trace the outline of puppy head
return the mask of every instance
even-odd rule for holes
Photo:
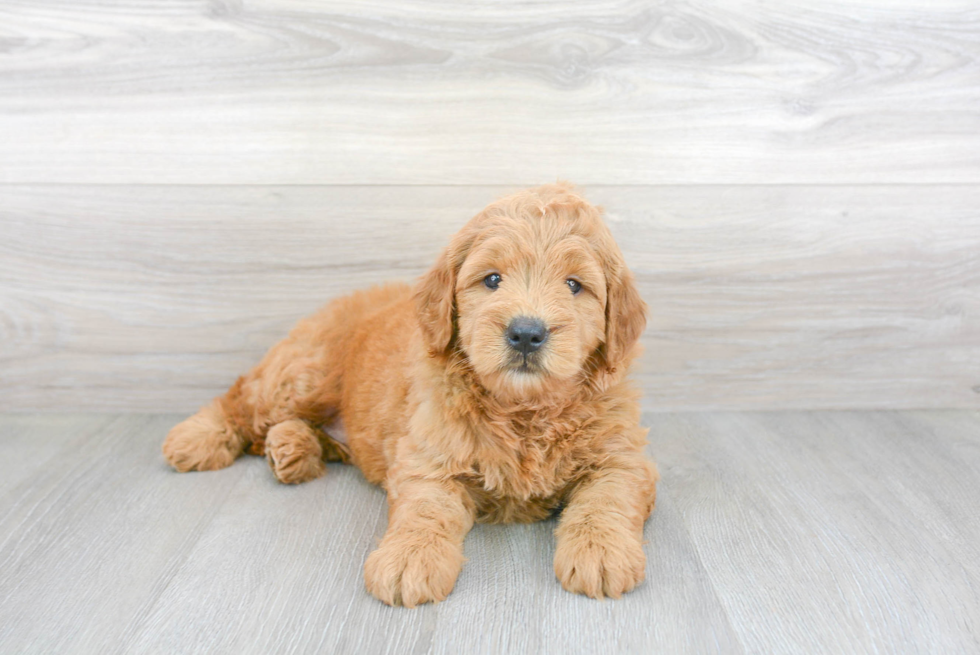
[[[433,356],[440,356],[457,349],[464,354],[482,385],[503,399],[530,399],[601,371],[611,373],[627,362],[646,323],[645,308],[621,254],[601,218],[601,211],[577,195],[568,184],[545,186],[505,198],[488,206],[461,230],[415,289],[422,333]]]

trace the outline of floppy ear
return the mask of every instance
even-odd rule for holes
[[[443,354],[449,348],[455,328],[455,289],[458,272],[466,256],[472,241],[469,230],[463,230],[454,237],[447,248],[442,252],[433,266],[419,281],[415,287],[414,294],[418,318],[427,347],[432,355]]]
[[[615,372],[618,367],[629,362],[635,345],[646,326],[646,318],[647,306],[640,296],[635,284],[632,273],[623,265],[617,267],[619,271],[608,281],[606,311],[606,335],[604,357],[606,366],[610,372]]]
[[[454,293],[456,275],[450,262],[448,247],[440,255],[434,265],[418,282],[413,293],[423,337],[431,354],[435,355],[445,352],[449,345],[453,333],[455,308]]]

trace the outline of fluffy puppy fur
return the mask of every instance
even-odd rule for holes
[[[167,461],[179,471],[220,469],[245,452],[266,456],[276,477],[284,483],[300,483],[325,473],[324,461],[353,462],[371,482],[383,485],[389,495],[388,531],[363,567],[367,589],[384,603],[410,606],[446,598],[464,563],[463,541],[474,522],[535,521],[560,511],[553,568],[564,589],[594,597],[619,597],[644,579],[642,528],[654,505],[657,470],[644,454],[646,430],[639,426],[638,393],[624,377],[646,323],[644,303],[599,211],[564,183],[529,190],[492,203],[459,231],[428,273],[413,287],[397,283],[341,297],[298,326],[225,394],[170,431],[162,448]],[[527,340],[513,326],[533,324],[544,329]],[[338,437],[343,424],[347,443]]]

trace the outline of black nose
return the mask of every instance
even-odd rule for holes
[[[539,349],[548,338],[548,331],[543,321],[535,318],[521,316],[513,319],[507,329],[505,335],[508,344],[514,349],[526,355]]]

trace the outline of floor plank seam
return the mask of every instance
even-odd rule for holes
[[[380,506],[378,512],[373,531],[375,535],[382,533],[387,524],[386,516],[387,512],[387,498],[384,504]],[[349,599],[347,608],[344,613],[344,617],[340,624],[339,633],[348,623],[357,599],[353,594]],[[364,556],[365,558],[378,544],[380,540],[376,537],[373,537],[374,543],[369,544],[369,547]],[[322,652],[323,642],[326,632],[324,632],[316,648],[316,652]],[[359,564],[363,567],[363,559]],[[363,593],[367,593],[365,588]]]
[[[690,530],[688,523],[682,510],[678,509],[677,511],[683,531],[691,547],[691,551],[696,558],[697,568],[701,573],[725,618],[725,626],[733,637],[737,641],[743,655],[748,653],[746,645],[742,640],[740,635],[736,629],[731,616],[716,585],[714,580],[705,563],[700,549]],[[662,486],[664,478],[660,479]]]
[[[125,424],[125,419],[118,416],[114,416],[77,439],[63,449],[49,457],[46,461],[51,461],[60,456],[64,456],[65,451],[74,445],[92,438],[98,433],[106,433],[110,427],[116,424]],[[7,531],[6,537],[0,541],[0,553],[15,549],[8,548],[13,542],[14,537],[22,533],[15,528]],[[37,477],[23,481],[13,489],[7,491],[5,495],[12,497],[19,496],[20,488],[26,486],[35,486],[38,482]],[[57,503],[49,503],[47,509],[38,517],[34,517],[31,510],[18,526],[30,520],[37,520],[44,517],[56,507]],[[66,488],[64,484],[54,485],[37,504],[41,504],[54,493],[64,494]],[[69,473],[74,473],[87,465],[87,460],[79,459],[76,466],[69,469]],[[0,525],[4,522],[10,513],[0,517]],[[0,562],[0,572],[5,568],[4,562]],[[16,503],[10,508],[16,507]]]
[[[170,586],[188,562],[195,548],[208,530],[215,522],[234,492],[248,477],[243,469],[237,480],[232,484],[224,486],[225,492],[219,503],[215,505],[213,510],[200,520],[189,534],[184,546],[172,559],[158,581],[166,581],[161,585],[156,585],[157,589],[149,596],[121,637],[118,654],[130,652],[133,644],[137,643],[155,609]],[[174,475],[181,475],[176,472],[170,472]]]

